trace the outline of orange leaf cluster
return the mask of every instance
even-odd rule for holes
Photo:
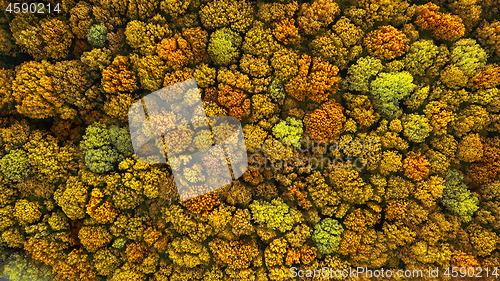
[[[110,66],[103,70],[102,74],[103,76],[101,81],[104,91],[111,94],[115,94],[119,92],[129,92],[133,91],[137,89],[137,79],[134,73],[129,70],[130,66],[128,57],[119,55],[115,58]]]
[[[473,90],[483,89],[487,89],[497,87],[500,83],[500,66],[497,64],[492,64],[486,66],[481,72],[477,74],[469,81],[472,85]]]
[[[250,105],[251,103],[248,95],[243,92],[243,90],[232,87],[228,85],[223,84],[219,84],[218,98],[218,102],[223,106],[229,109],[229,115],[241,120],[244,117],[248,116],[250,113]]]
[[[339,104],[332,100],[323,104],[322,106],[306,116],[304,119],[304,123],[306,128],[306,132],[315,140],[323,140],[327,141],[330,140],[335,139],[339,136],[342,131],[343,127],[343,123],[346,123],[346,118],[343,113],[343,107]]]
[[[381,59],[385,59],[390,60],[395,58],[403,54],[409,50],[409,40],[405,34],[392,26],[388,25],[386,26],[382,26],[375,30],[367,34],[364,40],[364,44],[367,50],[370,55],[375,56]]]
[[[405,176],[416,181],[421,180],[429,175],[430,171],[430,163],[427,158],[419,153],[410,152],[403,162],[403,167],[405,172]]]
[[[295,98],[300,101],[307,99],[316,102],[323,102],[332,94],[338,90],[338,85],[341,79],[340,77],[336,76],[339,70],[337,66],[333,65],[327,61],[317,57],[312,58],[308,55],[304,55],[298,60],[299,68],[298,75],[292,78],[285,86],[286,91]]]
[[[182,204],[189,210],[195,213],[201,213],[206,214],[211,211],[220,204],[219,198],[214,192],[206,194],[196,197],[192,198],[183,202]]]
[[[429,1],[428,3],[417,8],[417,16],[416,23],[423,29],[427,30],[431,30],[433,35],[437,39],[447,41],[455,41],[462,37],[465,33],[465,27],[462,20],[459,16],[448,13],[443,13],[439,12],[439,6]]]
[[[296,40],[300,38],[299,31],[298,27],[295,26],[295,21],[296,20],[287,18],[274,24],[273,33],[276,39],[286,45],[296,42]]]

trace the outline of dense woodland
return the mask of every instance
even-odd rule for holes
[[[0,0],[0,273],[14,281],[41,280],[163,281],[290,280],[290,266],[302,269],[365,267],[373,269],[416,269],[456,267],[500,267],[500,0],[413,1],[409,0],[316,0],[309,2],[290,0],[261,1],[237,0],[50,0],[41,13],[14,13],[11,1]],[[185,167],[180,163],[155,164],[138,161],[132,148],[127,111],[135,101],[157,90],[195,77],[207,115],[231,116],[241,120],[250,164],[243,176],[228,186],[189,200],[180,200],[172,172],[178,169],[186,182],[205,182],[194,167]],[[181,147],[202,147],[198,133],[187,130],[174,142]],[[336,143],[336,148],[303,146],[314,141]],[[343,165],[323,165],[331,159],[346,159]],[[363,168],[355,168],[355,159],[363,159]],[[353,144],[371,144],[360,150]]]

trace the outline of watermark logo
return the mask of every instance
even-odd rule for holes
[[[134,103],[128,111],[128,117],[131,136],[134,151],[138,160],[149,163],[169,163],[172,171],[181,200],[187,200],[210,192],[223,187],[242,176],[248,168],[248,164],[245,141],[241,124],[238,119],[227,116],[213,116],[207,117],[195,79],[190,79],[158,90],[142,98]]]

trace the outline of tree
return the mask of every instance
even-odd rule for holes
[[[210,42],[208,46],[208,52],[214,62],[219,65],[225,65],[236,62],[236,58],[237,58],[239,54],[238,49],[242,41],[242,40],[238,33],[235,32],[228,28],[223,28],[217,30],[213,32],[210,38]]]
[[[95,25],[91,26],[89,30],[88,29],[87,38],[88,42],[93,46],[101,47],[105,42],[107,38],[106,39],[107,30],[105,26],[101,24],[97,25]]]
[[[381,60],[370,56],[359,58],[356,63],[350,66],[348,70],[348,75],[345,81],[346,85],[349,90],[364,92],[368,92],[371,78],[377,75],[383,68]]]
[[[19,182],[23,180],[28,176],[29,168],[29,163],[27,155],[24,150],[17,149],[11,151],[0,160],[0,170],[5,177],[9,180]]]
[[[82,1],[77,3],[69,12],[70,14],[70,24],[72,32],[78,39],[86,39],[90,28],[94,24],[94,20],[92,16],[92,6],[86,2]]]
[[[415,198],[419,199],[424,207],[429,208],[435,205],[438,199],[442,198],[442,194],[445,187],[445,181],[443,178],[436,176],[432,176],[427,180],[422,181],[417,184],[416,189],[414,194]]]
[[[343,129],[343,124],[346,119],[343,113],[343,107],[339,104],[333,100],[323,103],[318,109],[307,115],[304,119],[304,124],[306,128],[306,133],[316,140],[323,140],[327,141],[338,138]]]
[[[33,280],[42,281],[46,281],[53,280],[53,277],[51,268],[45,265],[40,265],[34,262],[28,257],[24,254],[14,253],[8,257],[7,261],[5,265],[3,265],[3,272],[0,272],[1,275],[6,277],[10,280],[15,281]]]
[[[459,16],[448,13],[442,13],[438,11],[440,7],[430,1],[424,5],[418,6],[416,13],[417,15],[416,22],[418,26],[425,30],[430,30],[435,38],[439,40],[450,41],[455,41],[464,35],[465,31],[465,27],[462,20]]]
[[[219,0],[210,2],[202,6],[199,13],[201,22],[207,29],[214,29],[224,27],[228,27],[238,32],[245,32],[250,26],[254,19],[253,6],[248,2],[244,0]]]
[[[339,14],[340,10],[338,4],[331,0],[317,0],[310,3],[304,3],[302,4],[298,13],[298,22],[299,26],[305,35],[313,35],[319,32],[320,30],[325,28],[334,21],[335,15]]]
[[[286,48],[282,48],[273,54],[271,60],[271,64],[275,72],[275,77],[283,82],[287,81],[293,77],[296,76],[299,70],[298,63],[299,56],[295,51]]]
[[[17,72],[16,77],[12,85],[12,89],[17,103],[16,108],[19,113],[27,115],[29,117],[42,119],[55,116],[56,112],[60,112],[64,109],[62,100],[58,99],[54,87],[54,83],[50,76],[50,70],[52,69],[52,65],[46,61],[39,62],[33,61],[23,63]]]
[[[477,197],[468,190],[466,185],[463,182],[463,175],[460,171],[452,169],[448,171],[446,178],[446,186],[443,192],[443,196],[442,200],[445,207],[453,213],[460,217],[467,222],[471,220],[471,216],[479,209],[478,205],[479,201]]]
[[[298,120],[292,117],[289,117],[285,120],[281,121],[273,127],[273,134],[278,138],[284,141],[288,145],[292,144],[296,147],[302,135],[303,129],[302,130],[303,125],[301,120]]]
[[[87,187],[76,177],[72,176],[68,178],[65,184],[61,185],[58,189],[54,194],[54,199],[64,212],[71,220],[82,219],[85,217],[85,213],[84,209],[87,202]]]
[[[487,256],[491,254],[491,252],[495,250],[498,238],[498,235],[494,232],[473,223],[467,227],[467,230],[470,234],[471,238],[471,242],[474,248],[479,256]]]
[[[340,223],[336,220],[329,218],[325,218],[315,225],[312,237],[319,251],[323,254],[329,254],[334,253],[337,249],[339,245],[341,239],[341,235],[344,229]]]
[[[40,206],[38,202],[34,201],[35,202],[31,202],[25,199],[23,199],[16,202],[14,210],[14,215],[20,224],[23,225],[31,224],[39,220],[42,214],[40,211],[41,206]]]
[[[427,69],[432,65],[434,60],[437,56],[439,52],[437,47],[432,40],[420,40],[413,43],[410,47],[409,51],[404,59],[405,69],[409,71],[412,75],[425,76]]]
[[[371,82],[371,94],[374,96],[376,104],[382,113],[389,116],[393,116],[399,109],[399,101],[409,95],[415,89],[416,85],[413,84],[413,77],[408,72],[404,71],[405,72],[385,73],[380,73],[376,79]]]
[[[108,248],[101,248],[94,254],[93,259],[93,263],[99,275],[108,276],[112,274],[119,266],[121,262],[119,258],[117,257],[115,253]]]
[[[430,167],[430,163],[427,158],[419,153],[410,152],[404,160],[403,163],[403,168],[405,172],[405,176],[415,181],[419,181],[428,177],[431,172]]]
[[[177,265],[189,268],[192,268],[201,265],[205,265],[209,263],[211,259],[211,257],[207,248],[207,247],[200,243],[192,240],[185,236],[183,237],[175,238],[172,242],[168,250],[169,258]]]
[[[83,226],[80,230],[78,234],[80,241],[87,251],[92,252],[96,252],[100,248],[106,245],[111,242],[111,236],[109,232],[102,226]]]
[[[116,94],[119,92],[131,92],[137,89],[137,79],[134,73],[130,69],[130,65],[128,57],[119,55],[115,57],[111,65],[110,65],[103,70],[102,75],[101,83],[103,88],[105,92],[112,94]]]
[[[432,130],[431,124],[430,126],[429,121],[424,115],[413,114],[413,113],[403,117],[402,122],[403,120],[404,135],[411,141],[418,143],[424,142],[429,135]]]
[[[338,67],[343,68],[347,65],[350,57],[350,50],[344,46],[342,41],[339,36],[332,32],[328,32],[328,33],[317,36],[313,39],[309,45],[313,55],[320,57],[332,63]]]
[[[173,33],[169,28],[165,18],[158,14],[151,18],[148,23],[142,21],[136,20],[129,21],[126,26],[124,34],[126,37],[126,41],[132,48],[137,49],[141,54],[146,55],[154,55],[156,51],[156,46],[163,38],[168,37]]]
[[[356,121],[357,125],[363,128],[367,128],[373,125],[380,118],[380,114],[376,113],[371,101],[366,95],[355,95],[347,93],[343,96],[347,103],[347,107],[346,114],[351,117]]]
[[[459,143],[457,151],[457,158],[462,161],[470,162],[474,162],[480,160],[483,155],[483,146],[480,135],[476,134],[470,133],[463,138]]]
[[[218,264],[226,266],[230,269],[242,269],[249,268],[252,261],[256,258],[259,253],[258,245],[255,240],[243,241],[245,240],[229,241],[218,238],[216,238],[209,242],[209,247],[211,251],[214,256],[214,261]]]
[[[278,41],[286,45],[288,45],[296,43],[301,38],[299,34],[299,29],[296,25],[294,19],[291,19],[287,18],[273,24],[273,34]]]
[[[21,46],[38,60],[47,59],[65,59],[69,54],[69,50],[74,36],[65,20],[59,17],[49,18],[38,21],[34,16],[29,16],[23,19],[20,17],[18,22],[14,21],[11,29],[17,44]]]
[[[280,45],[276,41],[273,36],[271,29],[265,27],[265,25],[261,22],[257,21],[253,23],[253,27],[248,31],[243,42],[242,49],[245,53],[253,55],[260,57],[269,58],[274,52],[278,50]]]
[[[14,96],[12,90],[12,84],[14,80],[16,75],[14,70],[5,69],[1,68],[0,71],[0,109],[8,111],[10,111],[15,108],[14,107]]]
[[[487,46],[491,53],[495,53],[500,56],[500,32],[497,30],[500,25],[500,21],[496,20],[491,21],[493,22],[486,22],[477,30],[478,34],[478,38],[483,45]]]
[[[303,55],[298,61],[299,66],[298,75],[290,79],[290,80],[285,86],[286,92],[299,101],[308,100],[320,103],[326,101],[330,95],[336,93],[341,79],[337,74],[339,70],[338,67],[321,58],[315,57],[312,58],[307,55]]]
[[[90,170],[97,173],[102,173],[110,171],[121,161],[132,153],[132,147],[130,137],[126,129],[115,127],[108,128],[104,123],[94,123],[88,127],[82,141],[80,143],[80,149],[84,152],[85,161]]]
[[[291,230],[294,224],[302,221],[302,216],[300,212],[295,209],[290,207],[280,199],[273,199],[270,203],[263,201],[254,201],[249,207],[252,212],[253,218],[258,223],[270,229],[277,230],[284,232]]]
[[[382,26],[375,30],[367,34],[364,40],[364,45],[367,49],[369,54],[378,58],[382,59],[391,60],[403,54],[408,51],[409,47],[409,40],[406,35],[392,26],[388,25],[389,26]]]
[[[451,59],[454,65],[455,65],[463,72],[465,76],[470,77],[472,76],[482,69],[486,64],[488,57],[485,51],[481,47],[474,39],[461,39],[455,42],[451,50]]]
[[[500,66],[497,64],[488,64],[482,71],[478,73],[469,80],[470,84],[472,84],[472,88],[473,90],[494,88],[500,84]]]

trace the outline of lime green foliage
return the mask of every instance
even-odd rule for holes
[[[208,48],[208,52],[212,59],[216,64],[222,65],[226,65],[235,62],[235,61],[239,54],[238,49],[243,39],[235,32],[228,28],[223,28],[218,30],[217,30],[211,35],[210,42]]]
[[[282,232],[290,231],[294,224],[302,222],[302,216],[300,212],[293,208],[291,208],[280,198],[272,199],[271,203],[265,201],[259,200],[254,201],[249,207],[253,214],[253,218],[257,223],[261,224],[266,227],[274,230],[278,230]]]
[[[105,26],[101,24],[97,25],[94,25],[88,30],[87,37],[88,42],[92,45],[98,47],[102,46],[105,42],[107,38],[107,30]]]
[[[359,58],[356,63],[349,67],[348,71],[348,75],[346,79],[346,84],[348,89],[354,91],[367,92],[369,91],[370,79],[379,73],[383,68],[383,66],[380,59],[368,56]]]
[[[275,137],[282,140],[285,144],[289,145],[291,144],[295,146],[298,145],[303,132],[303,121],[299,120],[289,116],[286,120],[281,121],[273,127],[273,133]]]
[[[443,195],[442,200],[445,207],[453,213],[457,215],[467,222],[471,220],[471,216],[478,210],[478,206],[479,202],[478,198],[469,191],[466,186],[463,182],[463,175],[460,171],[452,169],[448,171],[446,179],[446,186],[443,191]]]
[[[117,126],[110,126],[109,130],[108,130],[111,141],[118,151],[120,153],[125,156],[131,155],[133,152],[133,148],[131,139],[129,131],[125,128],[121,128]]]
[[[424,142],[425,138],[427,138],[432,130],[433,129],[428,120],[424,115],[414,114],[410,114],[402,119],[403,122],[404,135],[411,141],[418,143]]]
[[[113,126],[108,129],[105,124],[99,123],[94,123],[88,127],[82,141],[80,143],[80,148],[84,154],[86,164],[92,172],[103,173],[111,170],[122,160],[127,156],[133,152],[130,137],[127,130]]]
[[[394,115],[399,109],[399,101],[409,95],[415,89],[416,85],[411,82],[413,82],[413,78],[411,74],[405,71],[401,72],[387,73],[381,73],[371,84],[371,93],[374,97],[376,103],[383,114],[390,116]]]
[[[439,53],[438,48],[433,42],[432,40],[419,40],[411,45],[409,51],[404,59],[405,69],[409,71],[413,75],[424,76],[427,69],[433,64],[434,60]]]
[[[11,151],[0,160],[0,170],[5,177],[10,180],[19,182],[23,180],[27,177],[28,173],[29,163],[27,154],[23,150],[17,149]]]
[[[43,265],[36,264],[26,256],[16,253],[11,255],[8,260],[3,269],[3,272],[0,272],[0,276],[5,276],[11,281],[48,281],[53,280],[52,275],[52,271],[50,267]]]
[[[486,53],[482,47],[473,39],[461,39],[455,43],[451,49],[451,57],[452,61],[466,76],[471,77],[484,67],[486,64],[488,57]]]
[[[326,254],[330,254],[334,252],[338,247],[341,239],[341,235],[344,229],[340,223],[336,220],[330,218],[326,218],[315,225],[314,230],[312,237],[315,242],[318,249],[321,253]]]

